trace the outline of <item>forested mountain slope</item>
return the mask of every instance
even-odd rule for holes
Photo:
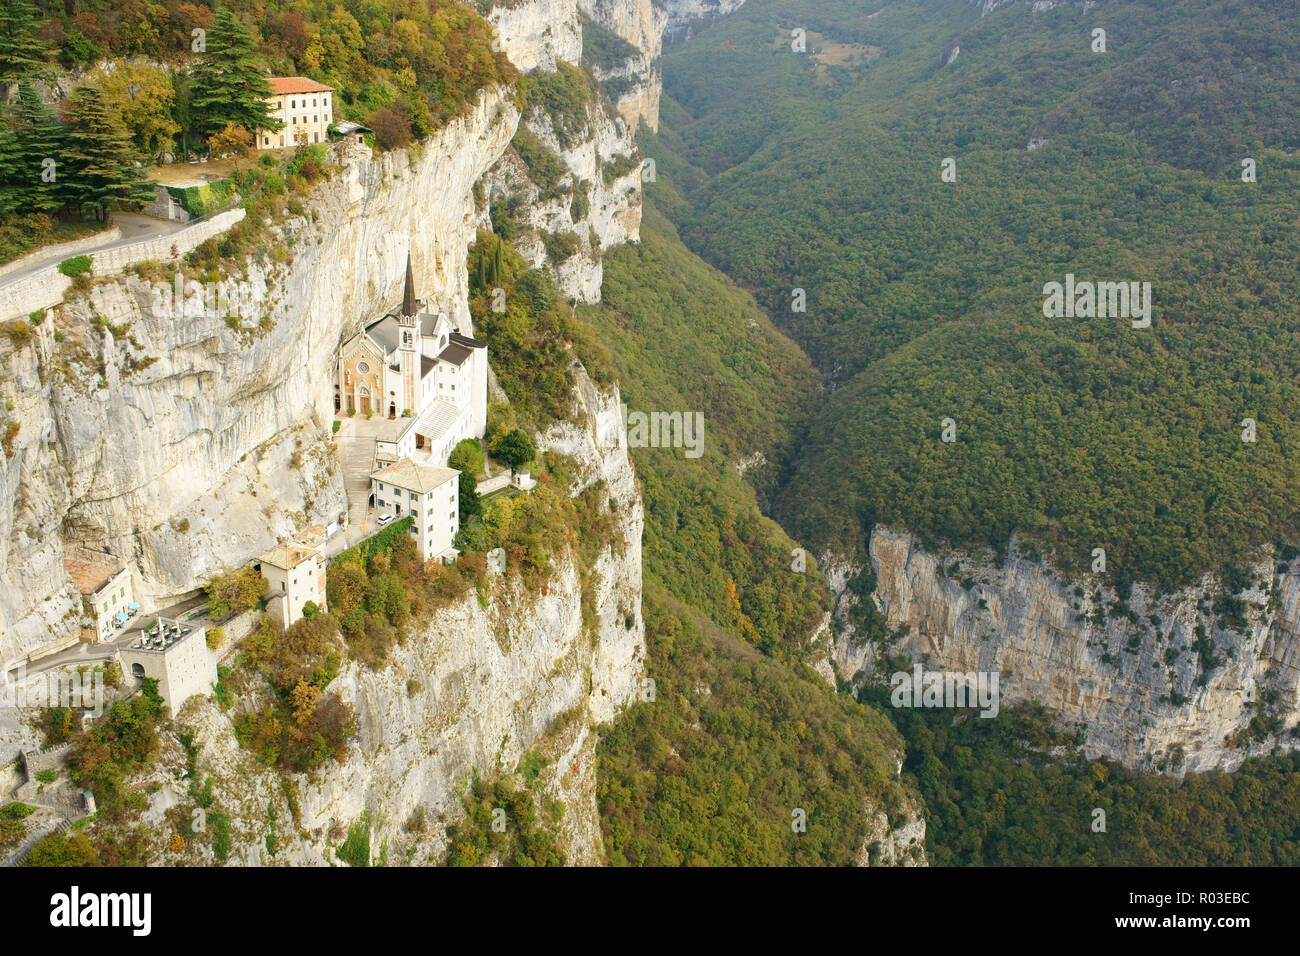
[[[1093,547],[1106,548],[1111,583],[1142,579],[1164,588],[1181,585],[1299,531],[1296,406],[1300,353],[1297,331],[1297,83],[1300,13],[1294,6],[1235,0],[1165,4],[1113,1],[1086,12],[1068,5],[1037,12],[1017,3],[983,16],[977,5],[938,0],[887,3],[874,10],[836,0],[811,6],[786,0],[753,0],[666,57],[665,139],[691,173],[679,177],[690,201],[671,210],[686,242],[752,292],[807,352],[833,391],[810,425],[774,514],[795,534],[818,547],[860,555],[875,522],[902,524],[927,542],[1004,548],[1013,532],[1022,532],[1068,573],[1087,569]],[[1082,281],[1151,282],[1153,313],[1149,329],[1121,317],[1046,318],[1043,286],[1069,274]],[[790,49],[795,29],[806,31],[806,53]],[[1242,181],[1244,159],[1254,160],[1257,182]],[[1106,53],[1094,52],[1096,28],[1106,30]],[[956,441],[942,442],[944,419],[953,420]],[[955,162],[955,183],[942,179],[945,158]],[[1255,421],[1254,441],[1243,441],[1244,418]],[[806,312],[795,311],[794,289],[806,293]]]

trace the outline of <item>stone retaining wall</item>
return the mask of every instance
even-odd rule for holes
[[[119,274],[132,265],[151,260],[168,261],[180,258],[209,238],[225,231],[244,218],[246,211],[237,207],[168,235],[147,239],[92,253],[94,276],[109,276]],[[57,262],[9,284],[0,286],[0,320],[26,316],[35,310],[48,308],[60,302],[72,280],[57,271]]]
[[[84,238],[54,245],[47,246],[0,266],[0,278],[37,264],[48,261],[57,263],[103,244],[118,241],[121,237],[120,229],[115,226]]]

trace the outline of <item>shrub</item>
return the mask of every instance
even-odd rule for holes
[[[566,192],[562,184],[568,172],[559,157],[521,123],[511,143],[528,170],[530,178],[539,188],[541,201],[553,199]]]
[[[526,433],[516,427],[502,435],[493,446],[492,454],[513,469],[521,466],[533,460],[536,456],[536,451]]]
[[[209,601],[209,615],[214,620],[222,620],[250,609],[257,604],[265,592],[266,584],[260,574],[252,568],[248,567],[225,572],[213,578],[205,588]]]
[[[483,447],[477,439],[464,439],[456,445],[448,459],[448,467],[462,471],[473,477],[483,474],[485,465],[485,457]]]
[[[226,636],[223,628],[219,626],[211,628],[207,633],[206,638],[207,645],[209,649],[215,652],[224,644]]]
[[[370,830],[368,818],[364,813],[361,818],[350,826],[346,841],[336,850],[336,857],[354,867],[368,867],[370,863]]]
[[[577,223],[582,221],[588,216],[590,205],[585,182],[580,182],[576,185],[570,208],[570,215],[573,222]]]
[[[542,233],[541,238],[549,260],[557,265],[571,258],[579,249],[581,242],[580,238],[574,231],[566,231],[562,233]]]
[[[88,275],[92,273],[93,259],[88,255],[80,255],[61,261],[57,268],[60,273],[71,278],[75,278],[81,275]]]
[[[15,348],[21,347],[30,341],[34,335],[32,325],[26,321],[19,319],[0,324],[0,332],[7,336]]]
[[[85,867],[98,865],[100,861],[98,852],[84,832],[71,832],[69,833],[54,833],[35,844],[29,854],[26,865],[30,867]]]

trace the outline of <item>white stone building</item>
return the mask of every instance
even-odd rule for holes
[[[275,545],[259,556],[256,568],[267,583],[267,612],[277,626],[284,630],[302,617],[303,608],[307,602],[314,602],[322,612],[326,610],[326,584],[325,529],[321,526],[313,526],[303,530],[291,541]]]
[[[268,81],[272,94],[266,99],[271,115],[283,123],[283,128],[276,132],[260,131],[257,135],[257,149],[271,149],[326,142],[328,128],[332,121],[332,100],[333,88],[305,77],[269,77]]]
[[[486,427],[488,379],[487,344],[462,333],[445,315],[428,313],[415,297],[412,268],[408,258],[403,304],[346,340],[340,348],[334,406],[340,414],[382,415],[393,422],[393,428],[381,432],[376,441],[376,460],[383,464],[409,457],[420,464],[445,465],[455,445],[465,438],[482,438]]]
[[[137,679],[152,678],[158,681],[158,691],[173,716],[177,714],[191,696],[208,694],[218,678],[215,656],[207,646],[205,629],[196,623],[159,617],[144,630],[141,637],[119,652],[124,672]]]
[[[392,514],[396,518],[413,517],[411,532],[415,537],[422,557],[426,560],[437,558],[444,561],[454,559],[458,553],[452,544],[458,530],[459,488],[459,471],[441,466],[419,465],[407,457],[372,473],[372,494],[375,509],[381,514]]]
[[[135,616],[139,608],[134,598],[132,576],[128,567],[115,567],[88,560],[65,559],[65,569],[80,593],[90,614],[94,618],[95,640],[99,642],[111,640],[116,632],[124,627],[130,618]]]

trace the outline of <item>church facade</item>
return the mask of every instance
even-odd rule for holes
[[[412,458],[422,464],[443,465],[457,443],[466,438],[481,438],[486,427],[488,354],[486,343],[461,333],[445,315],[425,312],[424,303],[415,298],[412,267],[408,258],[402,306],[368,324],[340,346],[334,408],[340,414],[385,417],[393,426],[381,429],[376,438],[376,459],[380,463]]]

